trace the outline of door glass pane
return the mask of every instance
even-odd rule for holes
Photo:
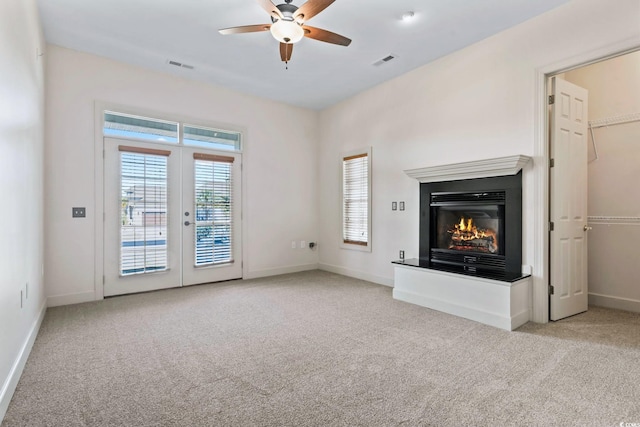
[[[121,152],[121,192],[120,275],[137,274],[158,271],[167,269],[167,157],[163,156]]]
[[[233,262],[232,255],[232,212],[233,208],[232,191],[232,163],[203,160],[194,160],[195,176],[195,258],[194,262],[196,266],[200,266]]]

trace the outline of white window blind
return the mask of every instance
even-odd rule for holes
[[[369,218],[370,214],[369,187],[369,157],[367,153],[343,157],[343,242],[346,244],[352,244],[366,246],[369,244]]]
[[[195,261],[195,266],[201,266],[233,262],[233,191],[232,172],[234,158],[231,157],[194,153],[195,185]]]
[[[167,252],[167,163],[169,151],[120,146],[121,156],[121,195],[120,270],[121,275],[138,274],[166,270],[168,265]]]

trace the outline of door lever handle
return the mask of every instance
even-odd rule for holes
[[[591,228],[593,227],[587,226],[589,225],[584,225],[583,229],[585,232],[593,229]]]

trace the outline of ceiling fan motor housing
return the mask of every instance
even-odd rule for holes
[[[275,6],[280,10],[280,11],[283,17],[283,20],[291,21],[295,20],[293,18],[294,14],[298,9],[298,7],[294,5],[289,4],[289,2]],[[274,23],[277,19],[272,16],[271,18]]]

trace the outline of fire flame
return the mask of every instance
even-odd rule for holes
[[[478,229],[471,218],[465,219],[463,216],[458,223],[454,225],[454,229],[448,232],[452,234],[451,241],[452,239],[451,249],[463,249],[469,246],[477,250],[493,253],[497,252],[498,248],[497,232],[491,229]]]

